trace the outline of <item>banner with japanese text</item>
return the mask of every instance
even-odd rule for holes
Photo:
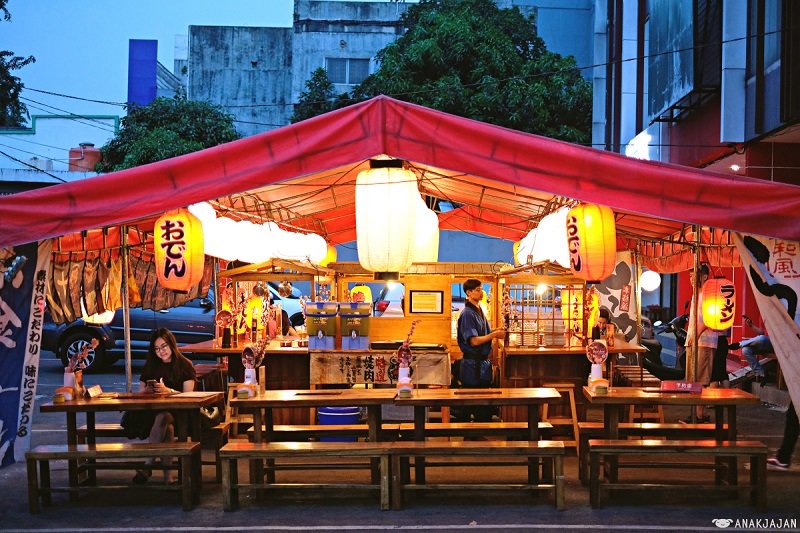
[[[637,319],[637,309],[636,294],[634,290],[634,269],[632,263],[632,256],[630,251],[617,251],[616,265],[612,274],[601,283],[594,286],[599,294],[599,308],[605,308],[609,310],[614,324],[625,336],[627,340],[638,339],[639,329]]]
[[[29,449],[39,365],[39,354],[42,337],[48,271],[51,258],[52,240],[0,249],[0,454],[3,467],[23,459],[25,452]]]
[[[774,349],[790,394],[795,406],[800,406],[800,312],[798,312],[798,296],[800,292],[800,243],[745,235],[735,234],[735,242],[744,267],[746,271],[769,337]]]
[[[310,381],[312,385],[327,384],[347,384],[396,385],[399,363],[394,352],[364,351],[355,350],[351,351],[343,350],[339,351],[310,351]],[[445,386],[450,384],[450,361],[448,352],[412,352],[412,360],[410,366],[410,375],[415,385],[440,385]]]

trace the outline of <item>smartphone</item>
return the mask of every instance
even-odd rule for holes
[[[155,389],[155,388],[157,381],[155,380],[147,380],[146,385],[146,386],[150,388]]]

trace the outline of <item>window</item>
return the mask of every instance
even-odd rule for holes
[[[335,84],[342,84],[355,85],[360,83],[366,78],[369,73],[369,59],[352,59],[326,58],[326,69],[329,80]]]

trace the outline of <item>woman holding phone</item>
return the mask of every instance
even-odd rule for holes
[[[174,336],[167,328],[160,328],[153,332],[139,384],[139,392],[164,395],[180,392],[191,392],[194,388],[196,373],[192,363],[180,351]],[[144,415],[150,418],[146,421],[140,420],[135,425],[146,429],[141,430],[138,438],[147,440],[152,443],[169,442],[174,439],[174,416],[168,411],[157,412],[138,411],[135,416]],[[150,467],[138,471],[133,479],[134,483],[145,483],[153,473]],[[168,484],[175,483],[171,470],[164,469],[164,482]],[[165,457],[161,462],[166,466],[171,464],[173,458]],[[146,466],[153,465],[153,459],[147,459]],[[135,413],[129,411],[128,416]]]

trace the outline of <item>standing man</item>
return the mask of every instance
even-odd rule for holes
[[[505,337],[505,330],[500,328],[492,330],[479,304],[483,297],[483,289],[480,281],[476,279],[469,279],[463,283],[463,289],[467,298],[464,308],[458,318],[457,331],[457,341],[463,355],[460,367],[459,380],[464,388],[483,388],[490,387],[492,383],[492,365],[489,359],[492,349],[492,339],[501,339]],[[473,413],[475,422],[491,422],[491,406],[475,406]]]
[[[711,379],[713,358],[718,346],[718,339],[720,332],[708,328],[704,322],[701,306],[697,306],[699,313],[699,318],[695,321],[693,315],[695,307],[693,302],[690,311],[686,343],[688,351],[692,351],[696,361],[697,374],[695,380],[705,386],[709,386]],[[710,277],[708,265],[702,264],[698,273],[693,271],[691,277],[692,287],[698,282],[702,293],[702,287]],[[698,404],[695,408],[697,423],[707,423],[711,420],[706,411],[706,406]],[[697,349],[693,346],[695,322],[697,327],[698,343]],[[692,423],[692,415],[683,420],[684,423]]]

